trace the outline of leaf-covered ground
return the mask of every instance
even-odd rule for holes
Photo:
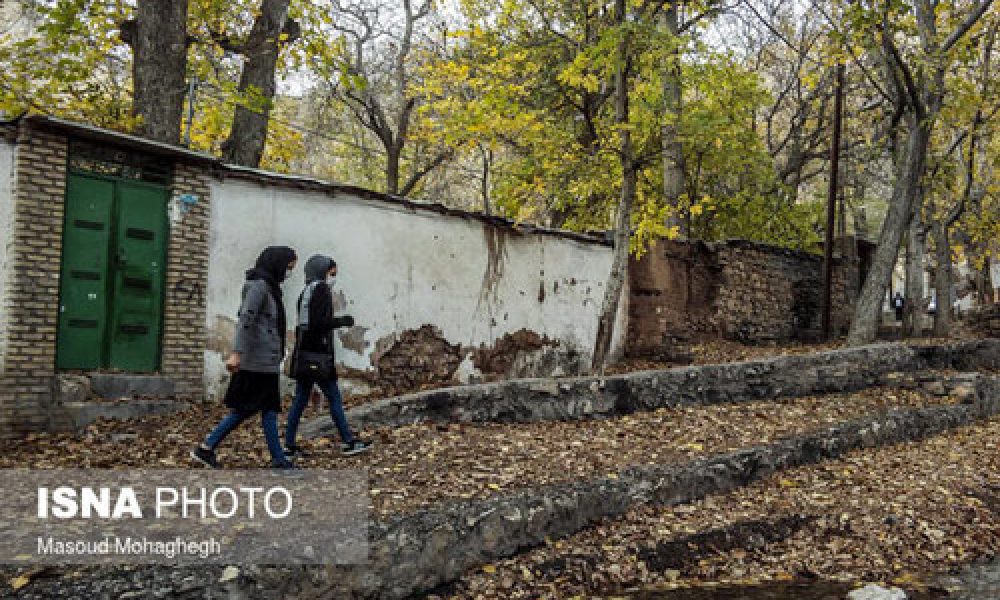
[[[873,388],[863,392],[741,404],[661,410],[608,419],[520,424],[415,425],[364,433],[376,442],[373,451],[353,457],[341,457],[337,444],[329,438],[301,441],[309,454],[298,463],[305,468],[368,468],[373,505],[377,513],[404,512],[446,499],[485,497],[501,490],[603,475],[632,465],[673,463],[745,447],[820,429],[898,406],[911,406],[952,401],[911,390]],[[187,453],[225,412],[221,408],[200,406],[181,413],[122,422],[102,421],[89,427],[84,435],[36,434],[0,457],[0,467],[163,468],[194,466]],[[259,424],[249,421],[231,435],[218,450],[220,462],[231,468],[261,468],[269,463]],[[321,414],[313,406],[310,415]]]
[[[993,557],[1000,547],[1000,419],[919,442],[853,452],[843,459],[786,471],[736,491],[673,508],[639,507],[621,519],[609,520],[581,533],[469,573],[441,596],[459,598],[502,597],[511,598],[564,597],[618,594],[625,592],[663,590],[694,585],[820,579],[850,582],[883,581],[917,589],[942,571],[976,560]]]
[[[853,580],[904,576],[932,566],[956,564],[991,554],[996,545],[992,507],[1000,508],[1000,492],[990,477],[974,479],[977,464],[984,473],[996,473],[990,436],[1000,432],[1000,421],[984,429],[955,434],[928,443],[854,454],[849,460],[793,471],[742,491],[671,510],[638,509],[629,516],[467,575],[451,592],[457,597],[563,597],[616,594],[636,588],[657,595],[660,589],[702,582],[781,580],[793,577],[826,577]],[[914,390],[872,388],[864,392],[758,403],[667,410],[592,421],[532,424],[421,425],[364,432],[377,443],[372,453],[344,459],[329,440],[304,441],[311,455],[299,462],[306,468],[368,468],[371,478],[374,507],[379,514],[404,512],[449,499],[483,497],[518,487],[603,475],[631,465],[682,461],[820,429],[894,407],[953,402]],[[186,453],[226,411],[214,403],[171,415],[93,424],[82,434],[37,434],[7,447],[0,457],[0,467],[74,468],[193,467]],[[269,462],[258,424],[247,423],[227,440],[219,454],[227,467],[261,468]],[[701,362],[719,362],[817,350],[806,346],[757,348],[717,343],[701,349]],[[49,570],[41,578],[54,577],[55,590],[72,579],[79,590],[96,570]],[[111,571],[123,589],[146,589],[140,574]],[[921,454],[922,475],[900,471],[909,459],[892,456]],[[628,371],[665,365],[633,361]],[[310,406],[306,419],[327,414],[318,406]],[[4,571],[8,584],[25,573]],[[680,557],[678,563],[656,559],[660,555]],[[969,448],[951,447],[965,439]],[[947,478],[939,487],[926,482]]]

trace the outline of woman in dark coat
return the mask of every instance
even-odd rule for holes
[[[299,298],[298,305],[299,317],[296,329],[296,351],[293,357],[292,375],[297,378],[295,399],[289,412],[285,438],[287,455],[291,457],[300,456],[303,452],[295,443],[298,424],[314,386],[318,386],[329,402],[331,417],[336,425],[342,441],[342,454],[351,455],[369,450],[371,443],[355,438],[348,427],[342,404],[342,396],[338,386],[334,355],[334,329],[341,327],[350,327],[355,323],[352,316],[334,316],[332,288],[337,272],[337,264],[331,257],[317,255],[310,258],[305,265],[306,286]],[[296,374],[297,355],[301,352],[306,352],[329,355],[329,377]]]
[[[267,247],[259,256],[254,268],[248,271],[243,287],[233,351],[226,363],[227,370],[232,374],[225,396],[225,404],[232,410],[208,436],[205,441],[191,452],[192,458],[212,468],[220,468],[214,451],[228,434],[244,421],[259,412],[263,430],[272,461],[272,467],[288,468],[293,466],[283,453],[277,428],[277,414],[280,410],[280,366],[284,355],[287,326],[282,296],[281,284],[296,264],[297,256],[290,247]]]

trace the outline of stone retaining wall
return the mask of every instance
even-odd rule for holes
[[[229,586],[228,594],[244,598],[271,597],[265,590],[279,589],[284,596],[355,598],[402,598],[429,590],[461,576],[469,568],[505,557],[552,538],[571,534],[601,519],[619,516],[638,504],[676,505],[737,488],[785,469],[839,457],[850,451],[922,439],[997,414],[1000,409],[1000,377],[969,373],[955,379],[953,385],[974,388],[967,404],[893,410],[787,440],[696,460],[685,464],[632,467],[608,477],[524,489],[483,500],[455,502],[373,524],[370,535],[371,549],[368,566],[285,569],[255,568],[249,576]]]
[[[972,328],[984,335],[996,336],[1000,336],[1000,303],[996,303],[984,306],[979,309],[969,317],[970,325]]]
[[[742,240],[730,240],[716,243],[658,240],[642,258],[631,260],[629,276],[630,285],[628,355],[661,357],[670,360],[678,345],[690,340],[721,337],[748,343],[818,338],[821,333],[822,287],[822,257],[816,254]],[[834,331],[846,332],[861,279],[860,263],[857,259],[837,258],[834,265],[832,298]],[[850,238],[843,243],[864,244]]]
[[[932,368],[971,370],[982,368],[1000,368],[1000,339],[985,339],[944,345],[912,346],[898,343],[873,345],[805,355],[784,356],[753,361],[642,372],[606,377],[583,377],[559,379],[530,379],[434,390],[374,402],[349,410],[348,418],[352,425],[366,427],[399,426],[421,421],[444,422],[527,422],[575,419],[623,414],[666,407],[744,402],[765,399],[853,391],[877,385],[887,373]],[[309,436],[333,434],[334,428],[328,416],[309,421],[303,428],[303,434]]]

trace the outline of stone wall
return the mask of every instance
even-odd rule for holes
[[[621,415],[667,407],[747,402],[858,390],[883,383],[887,374],[915,372],[927,369],[950,369],[971,370],[1000,368],[1000,338],[927,346],[911,346],[904,344],[880,344],[802,355],[785,356],[737,363],[684,367],[603,377],[579,377],[556,380],[529,379],[433,390],[370,402],[347,411],[350,422],[370,429],[382,426],[394,427],[423,421],[439,423],[462,422],[528,422],[581,419]],[[328,417],[320,417],[306,424],[302,432],[308,436],[333,434],[335,428]]]
[[[1000,303],[995,303],[981,307],[967,317],[969,325],[975,331],[983,335],[996,337],[1000,337]]]
[[[718,337],[751,343],[817,339],[821,331],[822,289],[822,258],[818,255],[739,240],[711,243],[660,240],[640,259],[631,261],[631,287],[628,354],[632,356],[663,355],[667,358],[679,342]],[[846,332],[854,299],[860,282],[857,260],[836,260],[833,284],[834,332]]]

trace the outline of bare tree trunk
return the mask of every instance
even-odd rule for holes
[[[935,271],[935,286],[937,302],[937,309],[935,313],[933,330],[936,337],[945,337],[950,334],[952,319],[952,291],[953,270],[948,227],[948,223],[943,221],[937,223],[933,229],[935,240],[935,252],[937,265]]]
[[[930,136],[930,123],[925,119],[920,121],[911,113],[909,117],[910,124],[904,163],[895,180],[893,192],[870,269],[857,301],[848,337],[848,345],[860,345],[873,342],[876,337],[886,290],[889,284],[900,246],[901,241],[919,192],[920,181],[923,175]]]
[[[682,108],[682,78],[679,46],[675,46],[669,54],[663,66],[663,91],[666,121],[662,129],[663,183],[665,202],[672,209],[666,223],[667,227],[677,227],[681,237],[689,236],[685,221],[680,213],[680,198],[684,192],[685,180],[683,147],[680,136],[680,123]],[[667,3],[661,18],[663,29],[671,35],[671,43],[677,44],[680,27],[679,1],[675,0]]]
[[[912,218],[908,229],[905,271],[905,303],[903,327],[904,336],[910,337],[922,335],[922,317],[924,313],[925,283],[925,268],[926,230],[923,225],[919,209],[916,209]]]
[[[290,40],[298,34],[297,25],[288,19],[289,0],[263,0],[260,9],[242,52],[245,58],[238,91],[250,98],[237,106],[229,136],[222,146],[224,160],[230,163],[257,168],[262,159],[266,142],[270,114],[276,89],[275,72],[283,34]]]
[[[188,0],[139,0],[136,9],[136,18],[121,24],[121,37],[133,49],[133,81],[134,91],[133,112],[140,120],[137,130],[138,135],[165,143],[178,144],[180,140],[180,130],[186,86],[185,82],[187,51],[187,22]]]
[[[627,126],[629,122],[629,72],[630,66],[628,58],[629,46],[627,36],[622,35],[618,42],[618,66],[614,77],[616,122],[619,127],[620,157],[623,178],[616,220],[612,265],[605,291],[594,350],[592,369],[601,371],[606,366],[613,336],[615,322],[628,271],[628,261],[631,232],[631,213],[637,186],[637,171],[630,132]],[[625,24],[625,0],[614,0],[616,24]]]

